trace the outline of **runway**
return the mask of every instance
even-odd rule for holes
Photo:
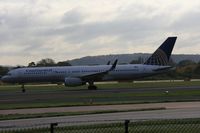
[[[110,110],[119,111],[133,110],[138,111],[136,110],[154,109],[176,109],[191,108],[195,108],[200,107],[200,102],[174,102],[170,103],[158,103],[140,104],[130,104],[112,105],[108,105],[90,106],[84,106],[66,107],[59,107],[45,108],[41,108],[23,109],[16,109],[4,110],[0,110],[0,115],[17,114],[29,114],[44,113],[48,113],[67,112],[82,112],[101,111],[106,111]]]
[[[89,97],[93,97],[95,95],[112,95],[110,94],[116,95],[122,93],[163,93],[168,90],[170,94],[171,93],[178,91],[186,91],[188,90],[193,91],[200,90],[200,86],[185,86],[183,87],[161,87],[155,88],[151,87],[145,88],[126,88],[110,89],[106,88],[97,90],[82,90],[84,89],[76,90],[53,90],[55,89],[49,90],[44,90],[46,91],[39,90],[35,91],[31,90],[27,90],[27,92],[26,93],[22,93],[19,88],[19,91],[9,92],[10,91],[0,93],[0,105],[17,104],[22,104],[20,103],[27,104],[31,104],[35,102],[42,102],[40,101],[46,102],[53,101],[53,99],[57,99],[61,102],[65,102],[66,103],[70,101],[74,101],[73,102],[78,100],[82,102],[87,102],[91,99]],[[141,100],[143,99],[147,99],[151,102],[151,97],[133,97],[128,100],[135,101]],[[197,96],[187,97],[188,100],[200,100],[198,94]],[[89,99],[85,98],[82,97],[84,96],[88,96]],[[106,102],[110,99],[107,99]],[[104,99],[105,98],[101,99],[104,100]]]
[[[74,124],[92,122],[105,121],[103,122],[110,121],[120,121],[128,119],[129,120],[135,120],[135,121],[139,120],[143,120],[162,119],[174,119],[193,118],[200,118],[200,109],[199,102],[197,102],[193,104],[192,103],[188,103],[184,104],[184,103],[179,104],[183,106],[177,106],[176,107],[177,103],[171,104],[171,106],[165,110],[161,110],[143,111],[126,112],[118,113],[113,113],[97,114],[87,115],[69,116],[53,117],[43,118],[23,119],[16,120],[12,120],[0,121],[0,128],[4,129],[5,128],[13,128],[18,127],[18,128],[26,126],[37,125],[43,125],[51,123],[72,123]]]

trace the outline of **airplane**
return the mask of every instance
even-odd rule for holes
[[[106,65],[84,66],[78,66],[42,67],[28,67],[11,70],[4,76],[0,80],[6,83],[17,83],[22,85],[22,92],[25,92],[24,84],[29,83],[45,83],[50,82],[48,83],[62,82],[67,87],[71,87],[84,85],[88,83],[88,90],[95,90],[98,88],[94,84],[94,82],[117,81],[127,81],[134,80],[140,78],[151,76],[167,72],[173,69],[173,67],[169,65],[169,62],[172,51],[177,38],[178,37],[168,37],[154,53],[142,64],[131,64],[117,65],[118,60],[116,59],[114,63],[110,65],[110,60]]]

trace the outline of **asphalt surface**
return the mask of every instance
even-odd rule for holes
[[[0,115],[17,114],[30,114],[42,113],[46,113],[65,112],[83,112],[102,111],[107,111],[111,110],[116,111],[122,111],[133,110],[138,111],[136,110],[161,109],[165,109],[190,108],[195,108],[200,107],[200,102],[174,102],[170,103],[158,103],[140,104],[131,104],[113,105],[108,105],[90,106],[84,106],[66,107],[60,107],[42,108],[23,109],[16,109],[4,110],[0,110]]]
[[[7,104],[23,104],[21,103],[27,104],[35,102],[48,101],[52,101],[52,99],[58,99],[66,102],[72,100],[74,101],[73,97],[70,96],[84,96],[88,95],[92,96],[94,94],[102,95],[107,94],[107,95],[111,94],[128,93],[145,93],[152,92],[150,93],[157,92],[163,92],[168,91],[171,93],[181,90],[181,91],[188,90],[200,90],[200,86],[186,86],[184,87],[172,87],[152,88],[151,87],[145,88],[126,88],[112,89],[108,89],[90,90],[82,90],[84,89],[76,90],[57,90],[39,91],[41,90],[33,91],[29,91],[28,89],[26,93],[22,93],[19,87],[19,91],[13,92],[4,92],[0,93],[0,105]],[[199,99],[197,98],[199,97],[193,97],[195,96],[189,98],[189,100]],[[138,100],[133,98],[133,99],[130,100]]]
[[[55,117],[43,118],[23,119],[16,120],[12,120],[0,121],[0,129],[10,128],[14,128],[19,127],[17,128],[33,125],[43,125],[51,123],[70,123],[77,124],[91,122],[96,122],[94,123],[105,121],[103,122],[110,121],[122,121],[127,119],[130,120],[135,120],[135,121],[139,120],[143,120],[162,119],[173,119],[192,118],[200,118],[200,107],[190,107],[188,108],[178,108],[163,110],[142,111],[130,112],[114,113],[96,114],[88,115],[68,116]]]

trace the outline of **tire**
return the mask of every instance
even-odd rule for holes
[[[92,86],[88,86],[88,90],[97,90],[97,87],[93,85]]]

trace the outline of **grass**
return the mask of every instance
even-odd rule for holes
[[[0,86],[0,109],[2,109],[30,108],[47,107],[75,106],[96,105],[122,104],[133,103],[148,103],[163,102],[186,101],[200,101],[200,89],[173,89],[173,87],[190,86],[200,86],[200,81],[192,81],[190,82],[166,82],[144,83],[126,83],[104,84],[98,84],[99,90],[97,91],[90,91],[86,89],[86,86],[77,87],[73,88],[67,88],[63,86],[43,86],[45,85],[39,86],[35,86],[31,85],[27,86],[27,93],[21,93],[19,86]],[[165,90],[168,90],[168,87],[170,87],[169,93],[165,93]],[[129,90],[123,91],[123,88],[129,88]],[[152,88],[162,88],[160,89],[150,89]],[[165,87],[167,89],[161,89]]]
[[[144,121],[132,122],[132,121],[127,125],[129,125],[128,129],[130,133],[158,133],[162,132],[167,133],[199,133],[200,127],[200,119],[173,119],[171,120],[152,120]],[[102,123],[100,120],[101,124],[93,124],[75,125],[69,126],[71,125],[67,125],[60,127],[58,123],[58,126],[53,130],[56,132],[75,133],[117,133],[121,133],[125,132],[124,124],[123,120],[122,122],[116,122]],[[15,132],[16,133],[35,133],[33,132],[42,133],[46,133],[50,131],[50,128],[45,127],[33,127],[30,129],[21,129],[8,131],[7,133]]]
[[[180,120],[155,120],[140,122],[130,123],[130,132],[139,133],[144,133],[142,132],[149,133],[158,133],[162,132],[169,133],[198,133],[200,128],[200,119],[182,119]]]

